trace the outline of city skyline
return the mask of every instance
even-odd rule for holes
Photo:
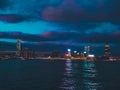
[[[0,41],[3,45],[3,46],[8,44],[8,43],[12,46],[16,46],[16,39],[20,38],[24,41],[22,42],[24,46],[29,47],[35,49],[50,51],[58,49],[59,50],[64,50],[68,48],[72,48],[73,50],[77,49],[82,50],[85,45],[90,46],[97,51],[99,50],[100,51],[95,53],[104,53],[104,46],[107,41],[110,45],[112,54],[119,55],[120,51],[119,49],[120,47],[120,15],[120,10],[119,12],[120,4],[119,6],[120,1],[118,0],[92,0],[91,2],[88,0],[29,0],[29,2],[26,0],[1,0],[0,3]]]

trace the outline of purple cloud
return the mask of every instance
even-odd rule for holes
[[[24,21],[28,21],[29,20],[28,17],[22,16],[23,15],[11,14],[0,14],[0,21],[11,23],[18,23]]]

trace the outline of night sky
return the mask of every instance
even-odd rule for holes
[[[68,48],[76,49],[80,51],[83,50],[85,45],[90,45],[92,51],[97,54],[103,54],[104,52],[104,46],[107,41],[110,44],[111,48],[112,54],[117,55],[119,55],[120,51],[120,0],[0,0],[0,40],[3,46],[2,45],[0,49],[3,49],[4,44],[8,43],[14,46],[13,43],[15,43],[17,38],[23,39],[22,40],[23,45],[29,46],[30,48],[38,50],[44,50],[48,51],[55,50],[59,50],[63,51],[67,49]]]

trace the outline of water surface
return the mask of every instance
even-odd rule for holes
[[[0,61],[0,90],[120,90],[120,61],[111,62],[109,61],[83,61],[59,60],[52,61],[48,60],[28,60],[24,61],[18,60],[3,60],[5,61]]]

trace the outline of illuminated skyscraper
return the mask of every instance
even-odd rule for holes
[[[85,53],[87,57],[88,56],[90,52],[90,46],[85,46],[84,49],[84,55]]]
[[[105,45],[105,56],[108,57],[111,55],[110,48],[110,46],[107,42]]]
[[[71,57],[71,49],[66,50],[68,51],[68,56]]]

